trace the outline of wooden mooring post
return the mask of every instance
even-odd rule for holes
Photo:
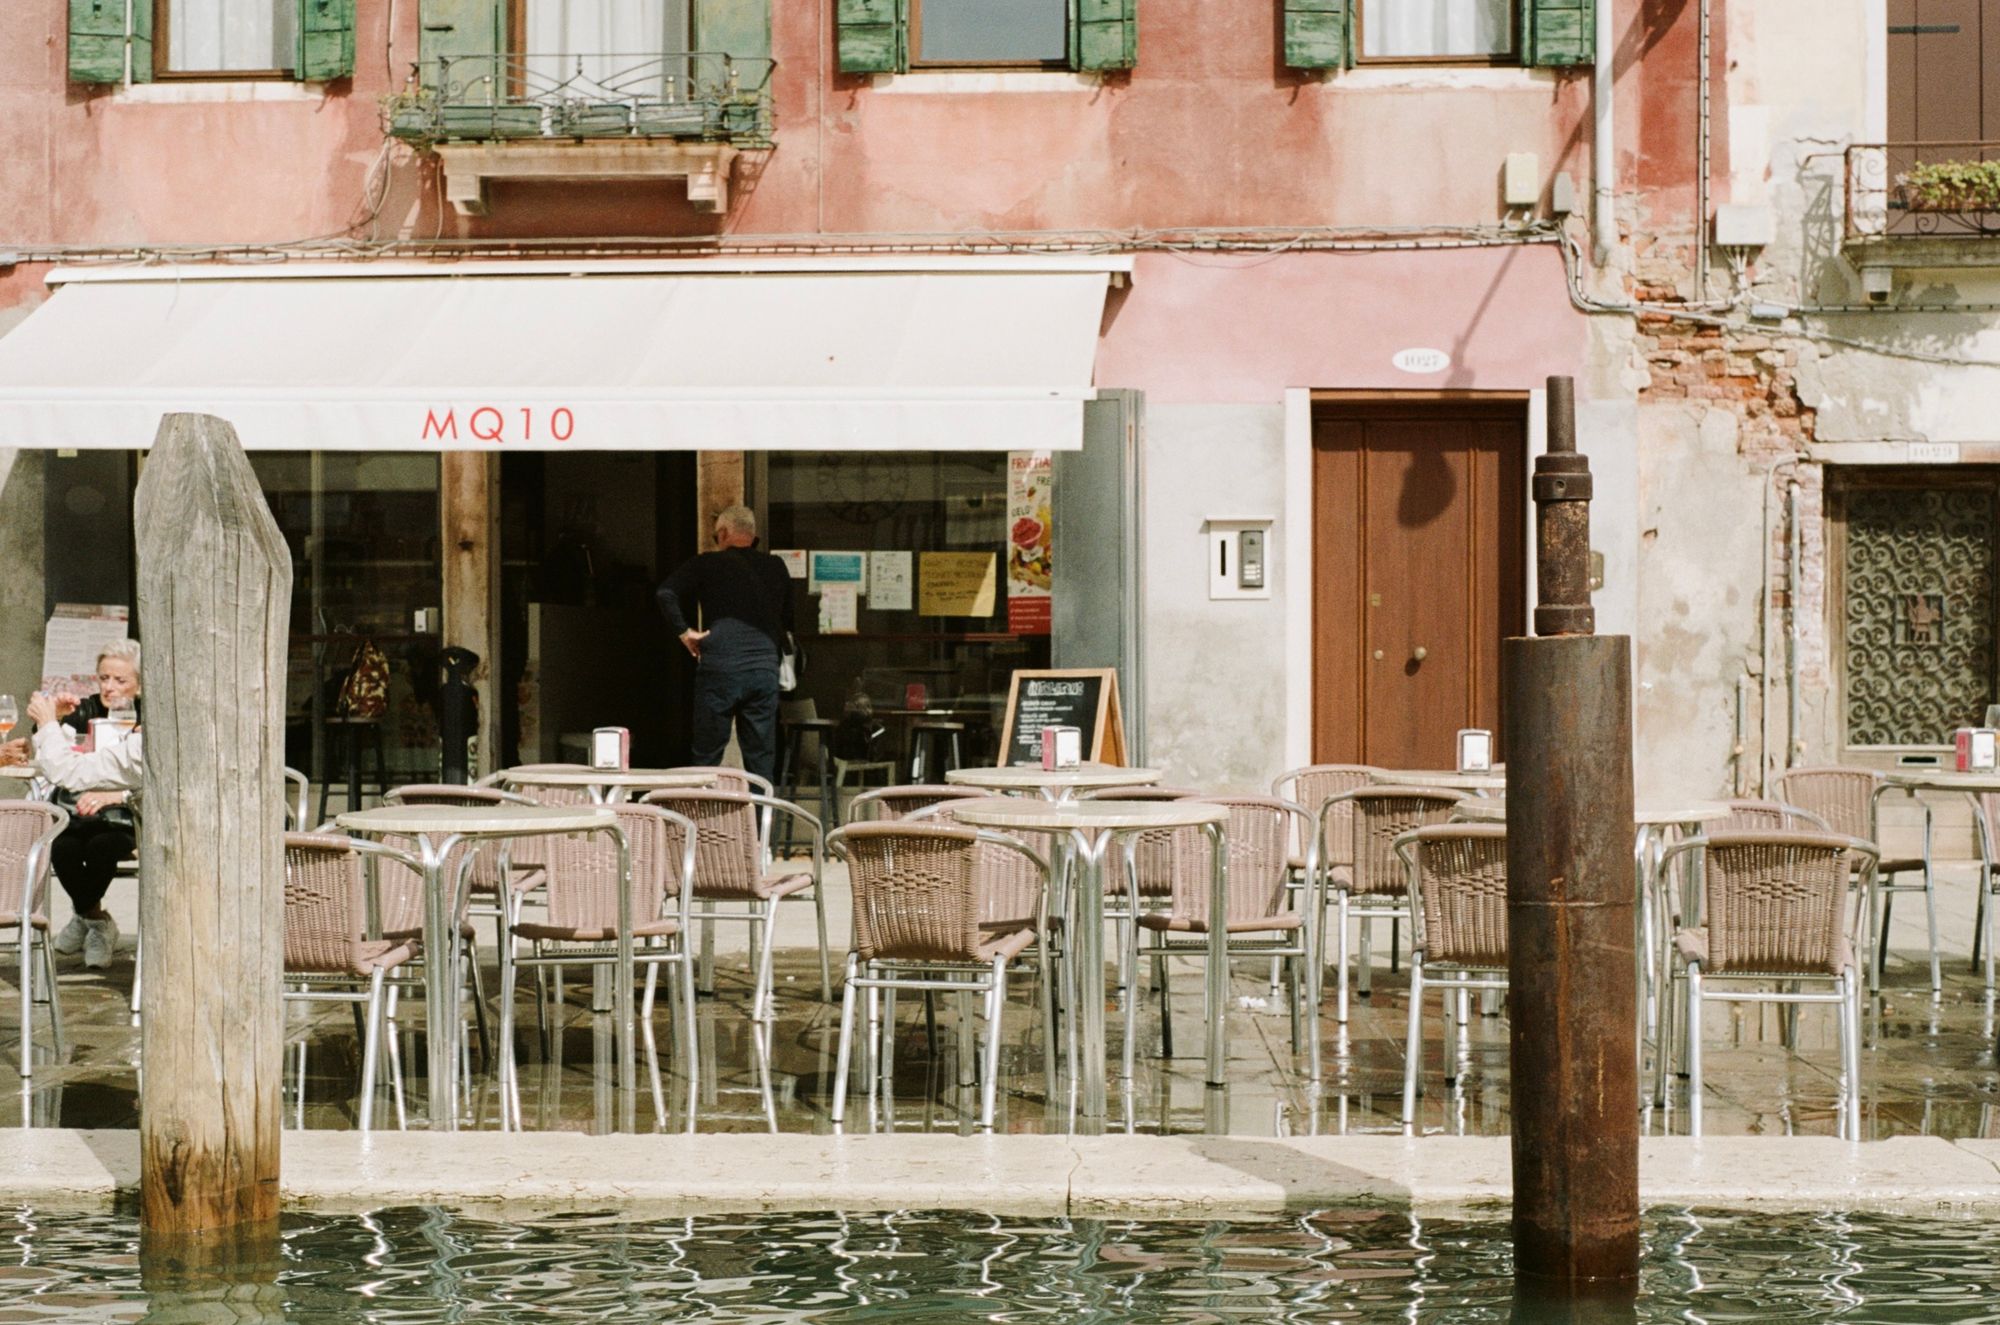
[[[292,569],[289,553],[231,425],[217,417],[174,413],[163,418],[136,493],[139,619],[146,650],[145,779],[140,823],[142,972],[140,1133],[142,1248],[197,1264],[255,1256],[277,1237],[282,1050],[283,802],[283,706]]]
[[[1503,647],[1504,745],[1508,770],[1508,914],[1514,1252],[1517,1279],[1530,1297],[1629,1299],[1637,1282],[1639,1249],[1634,837],[1629,637],[1596,635],[1590,599],[1589,506],[1592,480],[1587,459],[1576,451],[1572,379],[1548,378],[1548,454],[1537,458],[1531,488],[1537,509],[1538,591],[1533,638],[1506,639]]]

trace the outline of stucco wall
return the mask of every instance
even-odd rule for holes
[[[1144,441],[1147,503],[1142,516],[1145,554],[1143,646],[1147,653],[1146,716],[1150,760],[1176,785],[1262,793],[1285,764],[1285,594],[1288,578],[1301,570],[1274,556],[1271,598],[1258,600],[1209,601],[1204,521],[1208,517],[1277,517],[1284,509],[1283,464],[1284,412],[1281,406],[1154,404],[1148,400]],[[1271,546],[1282,547],[1284,529],[1274,525]]]

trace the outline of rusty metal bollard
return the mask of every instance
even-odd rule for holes
[[[1588,460],[1576,450],[1572,379],[1548,378],[1548,454],[1536,460],[1532,493],[1537,506],[1538,588],[1534,638],[1507,639],[1503,644],[1504,740],[1508,772],[1508,927],[1515,1267],[1523,1285],[1554,1298],[1628,1294],[1637,1281],[1639,1254],[1637,1001],[1632,753],[1630,736],[1631,652],[1628,636],[1595,636],[1590,594],[1589,504],[1592,488]]]

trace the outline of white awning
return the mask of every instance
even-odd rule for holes
[[[57,269],[53,296],[0,342],[0,447],[133,448],[149,446],[164,412],[208,412],[230,420],[247,448],[264,450],[611,449],[998,450],[1078,448],[1108,281],[1130,258],[850,259],[618,262],[408,263]]]

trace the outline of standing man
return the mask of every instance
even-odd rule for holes
[[[678,568],[657,590],[658,605],[683,646],[698,660],[693,720],[693,761],[699,765],[720,765],[729,738],[732,719],[746,770],[771,781],[775,776],[780,656],[793,619],[790,575],[782,559],[756,548],[756,516],[749,508],[735,504],[717,514],[714,537],[717,550],[697,555]],[[687,618],[698,609],[704,628],[696,629]]]

